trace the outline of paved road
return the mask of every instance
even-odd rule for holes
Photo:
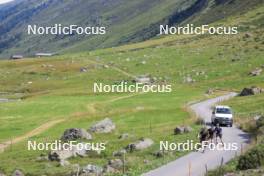
[[[243,149],[249,142],[249,135],[234,127],[233,128],[225,127],[223,129],[223,141],[226,143],[238,143],[238,150],[234,151],[228,150],[230,151],[219,151],[221,150],[212,151],[208,149],[203,153],[201,152],[192,152],[180,158],[161,167],[144,174],[142,176],[201,176],[205,175],[206,167],[210,170],[218,167],[223,159],[224,164],[231,159],[236,155],[241,153],[241,147]],[[211,116],[211,106],[220,102],[234,97],[237,93],[231,93],[226,95],[211,99],[191,105],[191,109],[199,116],[205,119],[206,122],[210,122]]]

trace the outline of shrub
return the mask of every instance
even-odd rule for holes
[[[237,167],[237,169],[241,170],[254,169],[258,168],[259,167],[263,164],[264,164],[264,144],[260,144],[249,151],[244,155],[240,156],[239,159]]]

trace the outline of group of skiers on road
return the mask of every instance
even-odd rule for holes
[[[211,126],[209,129],[206,127],[201,128],[200,132],[199,133],[199,137],[200,143],[207,141],[211,140],[210,141],[212,144],[213,142],[214,137],[216,141],[216,145],[218,142],[218,138],[219,138],[223,146],[224,144],[222,138],[223,135],[222,130],[222,129],[218,123],[216,126],[212,125]]]

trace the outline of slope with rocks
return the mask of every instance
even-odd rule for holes
[[[0,53],[1,58],[8,57],[13,54],[20,54],[31,55],[37,52],[58,52],[62,53],[69,52],[74,52],[116,46],[128,43],[143,41],[157,36],[160,24],[166,24],[171,25],[188,23],[203,24],[211,23],[237,13],[241,13],[250,9],[263,2],[262,0],[246,0],[242,1],[238,0],[167,0],[163,1],[155,0],[125,1],[117,0],[105,1],[107,0],[93,1],[80,0],[76,1],[71,0],[67,1],[57,0],[20,0],[9,4],[0,10]],[[107,35],[80,36],[76,35],[67,36],[63,35],[44,35],[46,36],[33,35],[27,36],[27,24],[36,24],[40,26],[52,26],[56,24],[68,25],[73,24],[81,26],[105,26],[107,29]]]

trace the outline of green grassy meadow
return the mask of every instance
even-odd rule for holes
[[[241,33],[235,36],[169,36],[136,44],[94,51],[55,56],[51,58],[32,58],[14,61],[10,60],[0,61],[0,97],[22,100],[0,104],[0,143],[4,142],[25,134],[45,123],[60,119],[64,120],[41,133],[30,138],[30,140],[43,141],[52,141],[60,138],[65,129],[74,127],[88,129],[91,125],[100,120],[109,117],[115,122],[117,128],[112,134],[94,134],[94,141],[107,141],[107,149],[102,155],[94,157],[76,158],[69,160],[72,164],[78,163],[82,166],[91,163],[103,166],[112,156],[113,152],[142,137],[149,137],[155,141],[155,145],[148,150],[127,154],[127,175],[138,175],[143,172],[157,167],[184,154],[180,152],[171,152],[163,158],[156,158],[151,153],[159,150],[159,140],[178,141],[184,141],[189,138],[196,140],[196,136],[199,126],[194,124],[194,119],[186,108],[188,102],[209,98],[205,93],[208,89],[212,89],[216,92],[213,96],[230,91],[240,92],[242,88],[254,86],[264,87],[264,74],[254,77],[247,75],[250,71],[264,65],[263,50],[263,24],[256,24],[264,18],[263,7],[258,7],[256,10],[218,22],[228,25],[238,25],[243,29]],[[69,170],[58,166],[58,163],[49,161],[37,162],[36,158],[42,153],[47,154],[48,152],[37,151],[33,152],[26,149],[26,140],[8,147],[4,153],[0,153],[0,170],[6,173],[11,173],[15,168],[20,169],[29,175],[65,175]],[[117,81],[126,80],[132,80],[135,75],[149,74],[157,79],[158,83],[166,82],[172,85],[173,89],[172,93],[118,94],[96,94],[92,92],[93,82],[101,82],[105,84],[112,84]],[[264,99],[263,94],[249,97],[237,97],[227,102],[235,111],[238,118],[251,118],[253,114],[263,113]],[[174,136],[173,129],[179,125],[190,125],[195,129],[192,133]],[[117,137],[124,132],[134,135],[128,139],[121,141]],[[183,78],[188,76],[194,79],[195,83],[185,83]],[[245,34],[250,31],[251,37],[245,39]],[[82,67],[87,68],[87,72],[79,72]],[[144,160],[151,161],[145,165]]]

